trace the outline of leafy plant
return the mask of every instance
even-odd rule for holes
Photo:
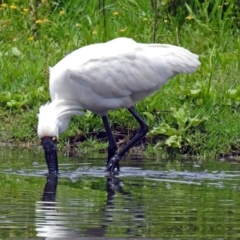
[[[240,86],[239,86],[235,89],[228,89],[226,93],[226,104],[230,106],[238,107],[240,104]]]
[[[45,99],[48,95],[46,91],[45,91],[43,87],[40,87],[36,89],[34,87],[32,90],[25,94],[16,93],[12,93],[8,91],[4,92],[0,95],[0,104],[4,107],[9,108],[13,110],[16,109],[14,110],[22,111],[27,108],[31,108],[38,102],[35,100],[43,98]]]
[[[193,127],[195,128],[208,119],[207,118],[207,117],[198,118],[198,116],[193,117],[190,117],[190,115],[189,111],[187,111],[185,106],[182,107],[177,110],[175,108],[171,108],[172,112],[171,114],[175,120],[174,125],[176,125],[176,127],[172,127],[168,124],[166,123],[162,123],[158,126],[153,128],[154,129],[150,131],[150,136],[154,136],[163,135],[167,137],[165,141],[165,143],[168,147],[180,149],[183,143],[183,142],[187,142],[188,144],[192,144],[187,136],[188,130]],[[162,142],[158,142],[160,143],[157,143],[156,147],[160,144],[162,144]]]
[[[202,106],[210,103],[213,107],[215,104],[217,99],[216,90],[211,87],[211,84],[209,84],[209,81],[203,82],[198,81],[191,85],[178,85],[177,87],[178,93],[180,100],[184,100],[184,101],[188,98],[193,99],[197,106]]]

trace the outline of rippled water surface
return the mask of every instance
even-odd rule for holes
[[[188,160],[181,161],[157,159],[127,159],[121,162],[121,171],[119,175],[110,177],[104,172],[105,160],[102,156],[98,158],[90,159],[85,157],[77,158],[60,157],[60,166],[61,174],[57,177],[50,177],[46,175],[47,170],[42,153],[6,151],[2,148],[0,156],[0,239],[15,238],[62,238],[99,237],[103,239],[109,237],[113,239],[118,237],[135,239],[142,238],[157,238],[192,239],[196,238],[209,239],[219,239],[240,238],[240,165],[235,162],[200,161]]]

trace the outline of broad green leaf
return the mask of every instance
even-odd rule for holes
[[[17,102],[14,100],[10,100],[12,101],[7,102],[7,106],[11,108],[11,107],[15,107],[14,106]]]
[[[3,92],[1,95],[1,97],[5,97],[9,99],[10,100],[12,95],[11,94],[10,92]]]
[[[143,115],[147,116],[151,121],[154,121],[154,115],[149,112],[143,112]]]
[[[18,57],[23,56],[23,54],[17,47],[13,47],[12,50],[12,54],[15,56],[20,56]]]
[[[203,99],[201,98],[196,100],[196,105],[199,106],[203,105]]]
[[[9,97],[5,96],[0,96],[0,102],[4,102],[5,103],[10,101]]]
[[[240,87],[236,88],[238,89],[229,89],[227,92],[228,97],[236,101],[240,101]]]
[[[223,60],[232,60],[230,61],[234,60],[237,60],[237,56],[231,52],[224,52],[226,53],[219,54],[219,55],[222,61]]]
[[[182,137],[181,136],[173,135],[174,136],[170,136],[166,141],[165,144],[170,147],[178,148],[182,147],[181,146]]]
[[[227,99],[226,105],[227,103],[228,106],[232,106],[234,102],[233,101],[232,99]]]
[[[168,4],[169,4],[169,0],[161,0],[160,3],[160,4],[164,6]]]
[[[176,119],[179,126],[179,130],[183,130],[188,119],[188,117],[187,117],[185,112],[181,107],[180,109],[172,114],[175,119]]]
[[[153,135],[158,135],[162,134],[168,136],[177,135],[178,133],[178,131],[174,128],[173,128],[168,125],[169,124],[164,123],[160,124],[160,126],[153,128],[154,129],[150,131],[150,134]]]
[[[205,117],[201,118],[203,119],[199,119],[195,117],[196,118],[189,118],[189,125],[192,126],[197,126],[202,123],[202,122],[207,120],[209,118]]]
[[[87,110],[85,113],[85,117],[88,118],[92,118],[94,115],[91,111]]]
[[[200,94],[199,93],[201,92],[201,89],[192,89],[191,91],[190,89],[190,94],[188,95],[192,96],[196,96]]]
[[[16,93],[12,95],[12,99],[19,101],[19,100],[23,99],[23,95],[22,94],[18,94]]]
[[[238,91],[237,89],[230,89],[226,92],[231,96],[235,95]]]

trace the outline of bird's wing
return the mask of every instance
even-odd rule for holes
[[[74,81],[80,86],[90,89],[95,93],[105,98],[119,98],[142,92],[152,92],[156,90],[170,78],[179,73],[189,73],[195,71],[200,64],[198,60],[198,56],[183,48],[165,44],[145,44],[137,43],[130,39],[124,38],[119,38],[106,43],[92,45],[81,48],[67,56],[54,67],[56,75],[61,73],[67,76],[60,78],[64,81]],[[55,79],[52,80],[52,84],[62,84]]]

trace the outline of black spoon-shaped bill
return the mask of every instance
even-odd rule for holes
[[[57,148],[57,138],[55,137],[45,137],[41,139],[41,143],[43,147],[45,155],[45,157],[49,172],[49,174],[58,174],[58,165]]]

